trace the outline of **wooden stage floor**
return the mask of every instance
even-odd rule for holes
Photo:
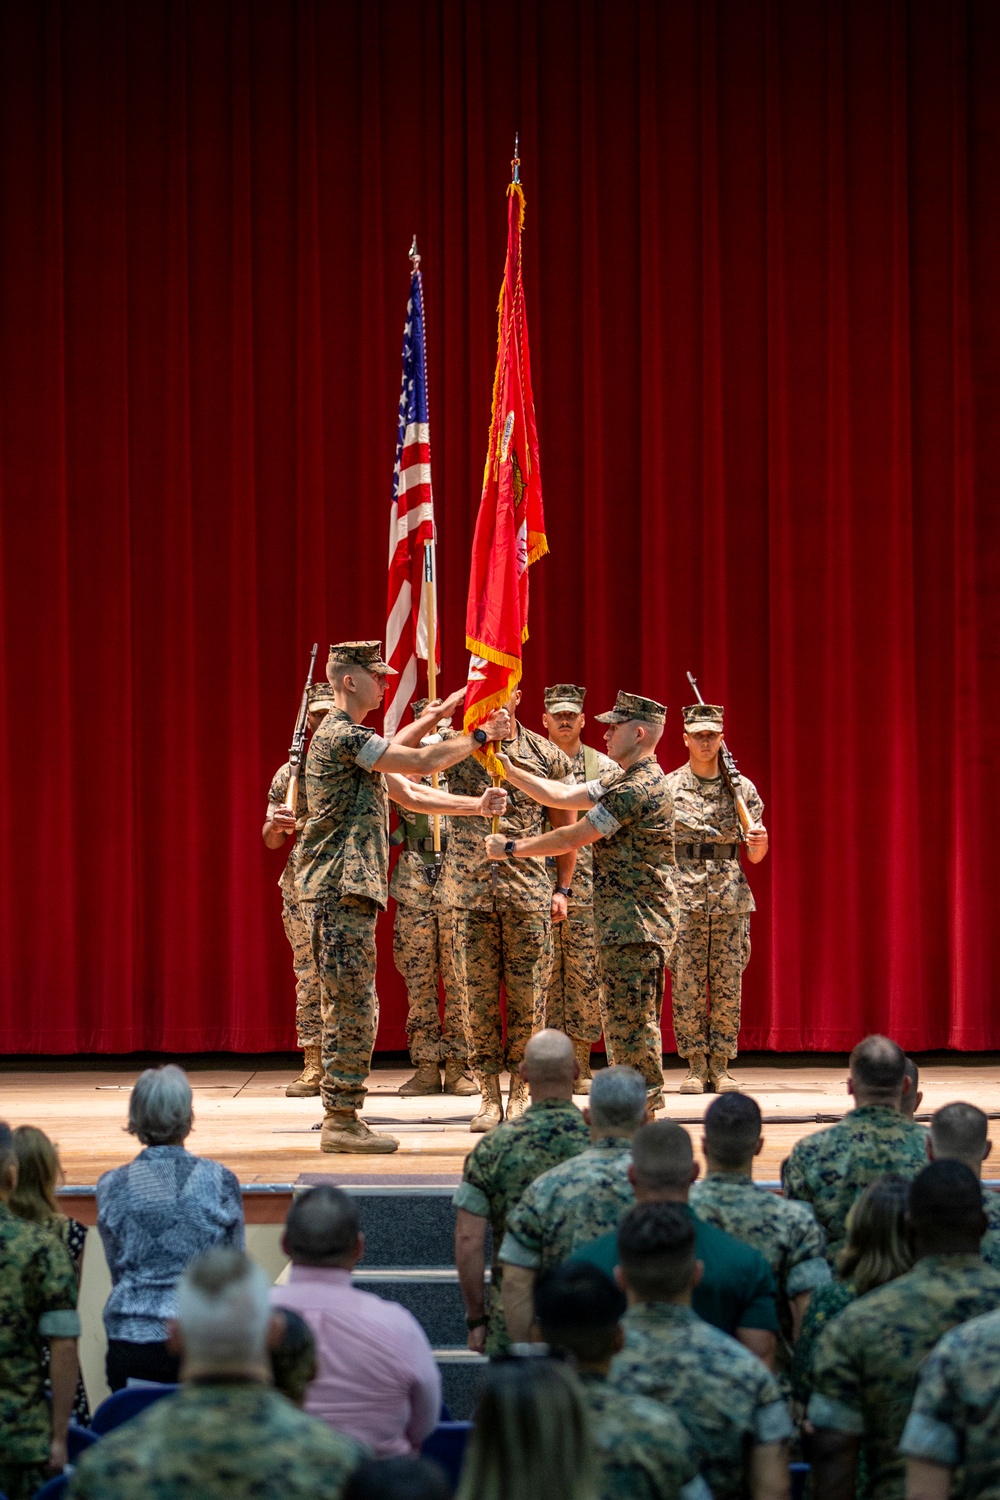
[[[225,1162],[246,1185],[293,1184],[305,1174],[321,1173],[350,1182],[443,1182],[459,1179],[465,1155],[478,1140],[467,1128],[478,1101],[444,1096],[401,1100],[396,1090],[412,1069],[400,1065],[376,1065],[364,1114],[371,1125],[397,1134],[402,1144],[395,1154],[375,1158],[323,1155],[312,1127],[322,1114],[318,1099],[286,1099],[283,1089],[297,1071],[264,1057],[259,1068],[242,1058],[204,1066],[193,1060],[188,1068],[195,1093],[195,1128],[188,1146],[195,1152]],[[93,1185],[101,1173],[131,1158],[138,1147],[125,1130],[128,1091],[141,1068],[125,1059],[108,1059],[108,1064],[72,1070],[64,1059],[47,1070],[44,1062],[0,1067],[0,1116],[12,1125],[31,1123],[42,1127],[58,1144],[68,1186]],[[838,1118],[850,1106],[845,1090],[846,1066],[843,1058],[749,1054],[735,1065],[742,1084],[758,1100],[765,1117],[765,1146],[754,1173],[760,1180],[776,1180],[781,1162],[797,1139]],[[1000,1059],[995,1055],[940,1055],[921,1063],[922,1116],[951,1100],[967,1099],[1000,1118]],[[678,1061],[665,1069],[666,1114],[687,1123],[698,1147],[700,1118],[713,1096],[680,1096],[677,1090],[685,1069]],[[984,1174],[1000,1177],[999,1149]]]

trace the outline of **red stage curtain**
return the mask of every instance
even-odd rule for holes
[[[291,970],[279,917],[279,862],[259,841],[269,777],[285,756],[309,643],[382,634],[399,356],[413,231],[424,254],[446,689],[461,679],[467,566],[487,434],[510,147],[520,128],[527,204],[526,274],[551,556],[535,568],[523,719],[538,726],[544,682],[584,681],[595,712],[622,686],[670,703],[663,764],[678,764],[686,667],[726,709],[733,751],[763,793],[774,852],[759,870],[744,1046],[837,1049],[880,1027],[911,1049],[1000,1045],[994,994],[1000,955],[991,891],[998,760],[997,484],[1000,479],[1000,9],[993,0],[510,0],[407,0],[9,1],[0,11],[0,920],[2,1043],[8,1051],[269,1048],[293,1044]],[[401,1046],[404,1002],[389,956],[385,921],[382,1046]]]

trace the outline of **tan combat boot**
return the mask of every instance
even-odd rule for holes
[[[665,1103],[662,1088],[656,1088],[654,1087],[647,1090],[647,1095],[646,1106],[649,1113],[654,1115],[665,1107]]]
[[[528,1083],[518,1072],[512,1072],[506,1114],[507,1121],[516,1119],[523,1115],[530,1103],[530,1095]]]
[[[286,1087],[285,1093],[287,1097],[309,1097],[319,1095],[322,1076],[321,1043],[306,1044],[304,1051],[304,1067],[302,1073]]]
[[[385,1154],[397,1151],[400,1142],[390,1135],[376,1134],[358,1117],[355,1109],[350,1108],[327,1110],[321,1129],[320,1142],[321,1151],[330,1153]]]
[[[578,1095],[589,1095],[590,1091],[592,1078],[590,1062],[591,1050],[591,1044],[588,1040],[572,1037],[573,1048],[580,1070],[579,1077],[574,1086],[574,1093]]]
[[[478,1079],[482,1100],[479,1112],[470,1121],[470,1131],[476,1133],[484,1133],[494,1128],[503,1121],[504,1117],[499,1075],[484,1075]]]
[[[728,1071],[727,1064],[729,1060],[724,1054],[712,1054],[708,1063],[709,1078],[717,1094],[740,1091],[741,1085]]]
[[[442,1089],[439,1064],[435,1061],[425,1061],[417,1064],[415,1073],[399,1087],[398,1093],[400,1097],[425,1096],[442,1093]]]
[[[447,1058],[444,1064],[444,1093],[467,1098],[476,1095],[479,1091],[478,1087],[468,1070],[467,1064],[455,1058]]]
[[[689,1072],[680,1085],[679,1092],[683,1094],[703,1094],[708,1080],[708,1071],[705,1055],[697,1054],[688,1057]]]

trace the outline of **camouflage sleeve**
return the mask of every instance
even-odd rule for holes
[[[925,1363],[900,1443],[900,1450],[905,1456],[932,1462],[948,1467],[955,1467],[963,1461],[962,1421],[965,1404],[956,1389],[953,1353],[953,1339],[948,1334],[937,1345]]]
[[[813,1290],[829,1281],[832,1273],[824,1255],[825,1233],[810,1208],[803,1204],[798,1237],[790,1247],[785,1288],[786,1295],[791,1298]]]
[[[529,1185],[517,1206],[508,1218],[506,1232],[502,1241],[498,1257],[501,1262],[536,1270],[542,1265],[542,1249],[544,1242],[544,1216],[536,1189],[537,1182]]]
[[[77,1311],[78,1287],[76,1272],[65,1244],[53,1235],[46,1234],[33,1263],[33,1313],[37,1313],[39,1334],[47,1338],[74,1338],[80,1335],[80,1319]]]
[[[821,1336],[816,1351],[807,1417],[814,1426],[856,1435],[862,1434],[865,1427],[860,1375],[854,1356],[856,1344],[851,1337],[852,1319],[845,1313],[828,1326]]]
[[[763,816],[764,804],[754,784],[745,777],[741,776],[742,789],[745,802],[751,815],[756,822],[760,822]]]
[[[273,805],[279,805],[285,801],[290,779],[290,765],[286,762],[275,774],[271,782],[268,794],[268,804]]]
[[[814,1196],[805,1166],[801,1142],[796,1144],[784,1165],[782,1175],[782,1182],[785,1198],[812,1203]]]
[[[641,817],[646,805],[645,795],[641,789],[627,783],[621,786],[613,784],[607,787],[596,806],[586,814],[586,819],[605,837],[611,836],[621,828],[629,826]]]
[[[490,1156],[490,1137],[486,1135],[466,1158],[463,1171],[463,1179],[453,1198],[453,1206],[463,1209],[479,1217],[488,1218],[490,1214],[490,1199],[489,1195],[492,1179]]]

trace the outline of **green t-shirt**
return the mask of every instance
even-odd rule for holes
[[[773,1273],[761,1254],[718,1228],[701,1220],[687,1207],[695,1228],[695,1257],[704,1264],[704,1276],[692,1296],[692,1309],[702,1320],[732,1336],[738,1328],[750,1328],[778,1333],[778,1324]],[[612,1276],[618,1262],[617,1231],[613,1230],[583,1246],[569,1258],[573,1261],[587,1261]]]

